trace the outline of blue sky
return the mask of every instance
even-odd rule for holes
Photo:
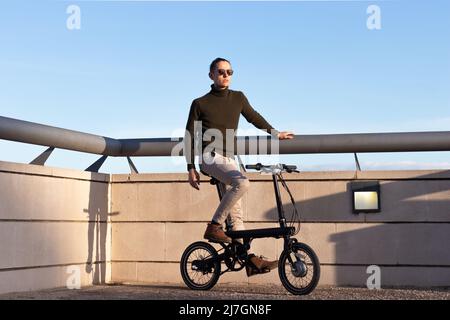
[[[291,130],[298,134],[423,131],[450,131],[450,5],[448,1],[393,1],[214,2],[88,1],[0,1],[0,115],[116,138],[142,138],[180,136],[185,125],[191,101],[209,91],[210,81],[207,74],[210,61],[218,56],[230,59],[235,73],[231,88],[244,91],[252,105],[278,130]],[[363,169],[397,169],[450,168],[450,152],[426,152],[428,153],[358,154]],[[354,168],[352,153],[326,155],[293,155],[280,157],[281,161],[297,165],[306,170],[341,170]],[[0,140],[0,160],[27,163],[43,151],[44,147]],[[84,169],[100,156],[57,149],[46,163],[51,166]],[[140,172],[184,172],[185,168],[183,158],[176,162],[163,158],[133,158]],[[369,30],[366,26],[367,6],[377,4],[381,10],[381,30]],[[81,8],[81,30],[68,30],[66,8],[73,3]],[[101,172],[129,172],[126,159],[108,158]],[[240,128],[247,129],[252,127],[241,117]]]

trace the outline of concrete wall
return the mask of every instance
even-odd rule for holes
[[[30,165],[0,162],[0,293],[18,291],[25,291],[66,286],[67,282],[71,284],[79,272],[82,286],[107,281],[110,277],[110,254],[111,250],[110,227],[107,223],[109,210],[110,175],[98,174]]]
[[[178,262],[184,249],[192,242],[202,240],[204,229],[218,204],[216,189],[202,176],[201,192],[192,189],[186,181],[186,174],[105,175],[30,165],[0,162],[0,293],[66,286],[72,266],[79,267],[82,285],[112,281],[133,281],[182,283]],[[320,259],[322,266],[320,285],[350,285],[365,286],[367,265],[380,265],[382,286],[450,286],[450,171],[401,171],[371,172],[315,172],[285,175],[302,215],[302,227],[298,239],[313,247]],[[269,176],[247,173],[252,183],[249,192],[244,196],[243,205],[247,228],[273,227],[277,218],[272,182]],[[382,213],[353,215],[349,181],[375,179],[381,182]],[[253,242],[253,252],[277,260],[282,248],[282,240],[258,239]],[[277,271],[249,278],[242,272],[222,275],[220,282],[246,282],[279,283]],[[286,212],[290,212],[288,197],[283,193]]]
[[[315,172],[285,175],[301,212],[303,224],[298,239],[313,247],[318,255],[322,265],[321,285],[348,285],[365,286],[368,276],[366,268],[373,264],[381,266],[381,286],[450,286],[450,187],[450,171],[400,171],[372,172]],[[182,283],[178,263],[184,249],[192,242],[202,239],[204,229],[218,204],[218,199],[215,187],[208,184],[205,176],[202,180],[201,192],[193,189],[185,182],[186,174],[143,174],[139,175],[113,175],[112,180],[112,211],[116,213],[112,217],[113,246],[112,251],[112,279],[116,281],[156,281]],[[248,228],[271,227],[276,226],[277,214],[271,177],[248,172],[251,183],[250,190],[243,200],[244,213]],[[381,182],[382,213],[353,215],[349,181],[375,179]],[[247,278],[244,271],[236,273],[228,273],[221,277],[220,282],[244,282],[279,283],[277,272]],[[276,260],[282,251],[282,240],[259,239],[253,242],[253,251]],[[284,202],[289,211],[289,200],[284,192]]]

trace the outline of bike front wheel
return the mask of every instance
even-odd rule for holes
[[[180,269],[183,280],[190,289],[197,290],[210,290],[217,282],[221,273],[221,266],[216,249],[208,243],[199,241],[192,244],[184,251],[180,263]]]
[[[289,249],[284,250],[281,254],[279,260],[279,277],[284,287],[293,294],[298,295],[305,295],[311,293],[317,285],[320,277],[320,264],[317,256],[311,247],[303,243],[296,243]]]

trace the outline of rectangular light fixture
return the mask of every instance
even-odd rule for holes
[[[380,186],[379,181],[360,181],[356,182],[351,182],[351,186],[353,209],[353,213],[373,213],[381,211],[380,190]]]

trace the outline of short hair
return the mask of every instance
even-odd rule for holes
[[[227,63],[232,64],[227,59],[218,57],[218,58],[215,59],[211,62],[210,67],[210,72],[213,72],[215,67],[216,67],[217,63],[222,62],[220,61],[229,62]]]

